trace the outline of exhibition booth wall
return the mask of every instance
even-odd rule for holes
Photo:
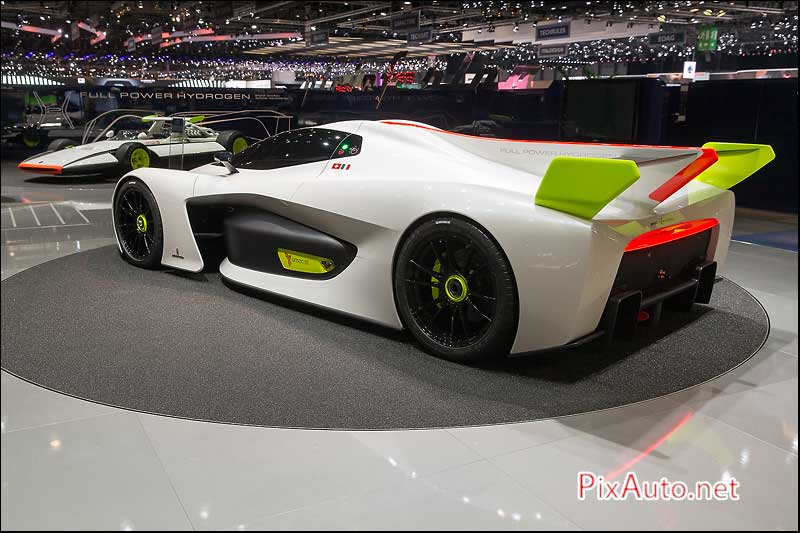
[[[312,89],[197,88],[168,86],[164,83],[95,86],[68,84],[57,86],[6,86],[2,87],[3,158],[18,158],[21,153],[41,151],[53,137],[82,137],[85,124],[105,112],[122,109],[150,110],[166,114],[181,112],[242,112],[238,119],[225,125],[258,139],[284,129],[318,125],[343,120],[408,119],[467,134],[500,138],[698,146],[712,140],[770,144],[778,155],[772,164],[735,188],[739,206],[797,213],[797,78],[781,79],[714,80],[685,84],[667,84],[653,77],[549,81],[537,89],[507,91],[479,86],[451,86],[412,91],[391,86],[382,95],[377,91],[340,92]],[[15,144],[15,129],[39,115],[41,103],[68,116],[71,127],[59,127],[30,142]],[[268,118],[261,111],[270,111]]]

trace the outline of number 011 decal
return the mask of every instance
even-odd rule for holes
[[[349,170],[351,165],[349,164],[337,163],[333,163],[332,167],[330,167],[334,170]]]

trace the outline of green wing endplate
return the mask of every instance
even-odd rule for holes
[[[590,158],[556,157],[550,163],[535,197],[535,204],[561,211],[586,219],[591,219],[610,202],[640,178],[640,174],[636,163],[630,160]]]
[[[702,148],[711,148],[715,150],[718,156],[718,161],[694,179],[721,189],[728,189],[742,181],[774,159],[775,155],[770,145],[737,143],[709,142],[704,144]]]

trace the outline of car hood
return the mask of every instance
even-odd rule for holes
[[[41,153],[26,159],[25,163],[62,166],[86,157],[116,150],[119,146],[129,141],[100,141],[65,149],[53,152],[53,151]]]

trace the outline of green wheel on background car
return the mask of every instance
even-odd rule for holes
[[[41,142],[41,137],[38,131],[31,129],[26,129],[22,135],[22,140],[24,145],[29,148],[34,148],[39,146]]]
[[[131,169],[136,169],[150,166],[150,158],[149,154],[145,148],[138,147],[131,151],[129,158],[130,160],[130,165]]]
[[[248,143],[245,137],[237,137],[232,144],[232,154],[236,154],[242,151],[248,147]]]
[[[76,145],[75,141],[70,139],[60,138],[58,139],[53,139],[48,146],[48,151],[57,151],[74,148]]]
[[[226,130],[219,133],[216,138],[216,142],[222,146],[225,150],[235,154],[239,153],[248,148],[249,145],[248,138],[243,132],[236,130]]]
[[[115,152],[115,157],[119,163],[119,171],[124,174],[132,170],[156,166],[159,158],[141,143],[137,142],[130,142],[120,145]]]

